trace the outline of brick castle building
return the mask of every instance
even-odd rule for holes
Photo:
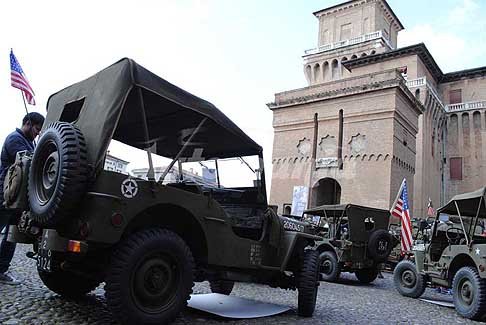
[[[270,203],[278,206],[279,212],[290,213],[294,188],[309,188],[309,202],[311,206],[349,202],[389,209],[395,198],[403,178],[407,179],[410,201],[414,216],[426,216],[429,197],[436,207],[443,204],[455,194],[474,190],[486,184],[486,67],[446,73],[442,71],[423,43],[397,49],[397,34],[405,28],[385,0],[353,0],[313,13],[319,22],[318,48],[305,51],[303,58],[304,73],[308,83],[306,87],[275,94],[275,101],[267,105],[273,112],[274,139],[272,160],[273,164]]]

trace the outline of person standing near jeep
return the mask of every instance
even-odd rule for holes
[[[17,129],[6,137],[2,149],[0,159],[0,231],[4,229],[8,230],[8,227],[15,215],[4,207],[4,200],[3,185],[8,169],[15,161],[17,152],[26,150],[32,152],[34,151],[34,140],[39,134],[44,122],[44,117],[40,114],[36,112],[31,112],[24,117],[22,123],[22,127]],[[16,244],[7,241],[7,230],[0,244],[0,283],[16,285],[21,283],[5,272],[7,272],[15,252]]]

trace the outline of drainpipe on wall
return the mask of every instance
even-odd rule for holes
[[[318,135],[318,115],[316,112],[314,115],[314,132],[312,148],[311,159],[311,166],[309,180],[309,186],[307,202],[307,208],[310,208],[311,196],[312,194],[313,176],[316,164],[317,139]]]
[[[344,122],[343,113],[343,109],[339,110],[339,126],[338,145],[338,165],[340,170],[344,169],[343,168],[342,152],[343,146],[343,120]]]

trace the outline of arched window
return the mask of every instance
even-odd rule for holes
[[[357,55],[354,55],[350,58],[353,59],[357,59],[358,58]]]
[[[420,100],[420,89],[416,89],[415,92],[415,96],[417,100]]]
[[[314,81],[316,82],[320,82],[321,80],[321,71],[319,63],[318,63],[314,65]]]
[[[331,66],[332,70],[332,79],[337,79],[339,76],[339,65],[337,60],[335,58],[332,62]]]
[[[306,78],[308,81],[310,83],[312,79],[312,69],[310,65],[307,65],[305,69],[305,74]]]
[[[376,51],[374,50],[372,50],[370,54],[372,55],[376,54]]]
[[[323,71],[322,80],[325,81],[329,80],[331,79],[330,74],[329,63],[326,61],[325,61],[322,66],[322,73]]]
[[[364,57],[368,55],[366,53],[362,53],[361,56],[362,57]]]

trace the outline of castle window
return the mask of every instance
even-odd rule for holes
[[[340,40],[346,40],[351,38],[352,26],[352,24],[350,23],[346,24],[341,25]]]
[[[462,103],[462,90],[460,89],[456,89],[454,90],[450,90],[449,93],[449,103],[452,104]]]
[[[462,157],[453,157],[455,158],[450,158],[450,179],[453,180],[462,180]]]

